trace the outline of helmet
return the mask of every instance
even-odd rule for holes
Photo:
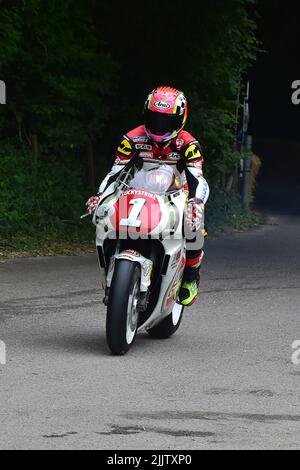
[[[177,135],[183,128],[187,120],[188,110],[187,100],[183,92],[182,92],[170,87],[159,87],[149,94],[145,104],[144,113],[144,119],[145,129],[150,139],[155,142],[160,143],[167,142],[178,136]]]

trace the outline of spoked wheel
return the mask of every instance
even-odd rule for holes
[[[113,355],[123,355],[128,352],[135,339],[138,327],[138,303],[140,295],[140,278],[141,280],[140,266],[127,260],[120,260],[116,265],[109,296],[106,325],[106,333],[107,343]]]
[[[153,328],[147,330],[148,334],[152,337],[158,339],[167,339],[171,337],[178,329],[181,323],[182,318],[184,310],[183,306],[177,303],[173,307],[172,313],[162,320],[163,321]]]

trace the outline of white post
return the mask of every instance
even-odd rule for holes
[[[251,164],[252,156],[251,158],[252,142],[252,137],[248,135],[247,136],[250,118],[249,100],[250,88],[250,84],[248,80],[247,85],[247,91],[244,100],[243,128],[243,132],[242,147],[243,150],[247,150],[247,153],[243,160],[243,181],[242,194],[243,206],[248,210],[250,206],[249,197],[250,174],[251,172]]]
[[[4,81],[0,80],[0,104],[6,104],[6,85]]]
[[[250,207],[249,195],[250,179],[251,172],[252,158],[251,152],[252,148],[252,136],[247,135],[246,139],[245,148],[247,150],[247,154],[245,158],[244,157],[243,168],[243,206],[247,209],[251,208]]]

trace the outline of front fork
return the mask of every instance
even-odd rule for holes
[[[143,312],[146,311],[149,301],[150,293],[149,289],[151,282],[151,276],[153,269],[153,262],[149,259],[146,258],[136,251],[132,250],[125,250],[119,253],[120,246],[118,242],[115,254],[111,256],[108,268],[106,273],[105,266],[105,259],[104,259],[102,247],[98,247],[98,255],[102,276],[102,285],[105,290],[105,295],[103,302],[107,307],[109,296],[109,292],[117,262],[121,260],[126,260],[140,265],[141,278],[140,285],[140,291],[139,310]]]

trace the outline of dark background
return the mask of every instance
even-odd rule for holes
[[[300,3],[280,0],[274,1],[265,0],[258,2],[258,36],[261,42],[261,49],[265,51],[259,54],[257,61],[250,73],[251,94],[250,98],[251,114],[250,131],[254,139],[254,151],[263,159],[263,167],[258,181],[257,200],[258,204],[286,212],[292,212],[299,211],[300,195],[299,179],[300,169],[300,107],[293,104],[291,99],[293,91],[291,87],[294,80],[300,80]]]
[[[244,209],[240,199],[241,181],[237,177],[241,155],[236,140],[237,131],[241,126],[238,118],[246,83],[250,80],[250,99],[251,119],[249,132],[253,137],[253,149],[263,162],[257,185],[256,202],[259,208],[274,209],[283,213],[299,211],[299,190],[300,150],[299,127],[300,107],[291,104],[292,82],[300,78],[298,43],[300,38],[298,23],[300,7],[296,2],[277,0],[220,0],[195,2],[134,0],[117,4],[108,0],[25,0],[0,0],[0,77],[7,83],[7,105],[0,108],[0,233],[4,246],[12,245],[10,237],[40,240],[85,239],[91,235],[84,224],[79,221],[88,197],[96,192],[100,182],[111,167],[115,151],[122,134],[141,123],[143,104],[147,93],[158,85],[171,85],[184,90],[189,100],[189,118],[187,129],[202,143],[205,160],[205,175],[212,189],[207,211],[211,226],[240,228],[255,215]],[[256,38],[261,42],[258,52]]]
[[[219,227],[230,226],[238,227],[252,221],[253,214],[244,210],[239,197],[237,171],[241,156],[236,144],[237,117],[248,71],[257,56],[256,37],[256,21],[249,15],[250,0],[180,1],[133,0],[117,4],[109,0],[0,0],[0,77],[7,83],[7,104],[0,109],[0,215],[0,230],[7,246],[7,237],[15,236],[17,226],[20,236],[61,240],[67,236],[74,240],[75,230],[84,237],[88,232],[80,220],[87,198],[98,190],[99,184],[112,166],[116,149],[123,134],[141,124],[143,106],[148,93],[159,85],[172,86],[184,90],[189,101],[189,118],[187,129],[202,143],[205,160],[205,174],[213,191],[207,210]]]

